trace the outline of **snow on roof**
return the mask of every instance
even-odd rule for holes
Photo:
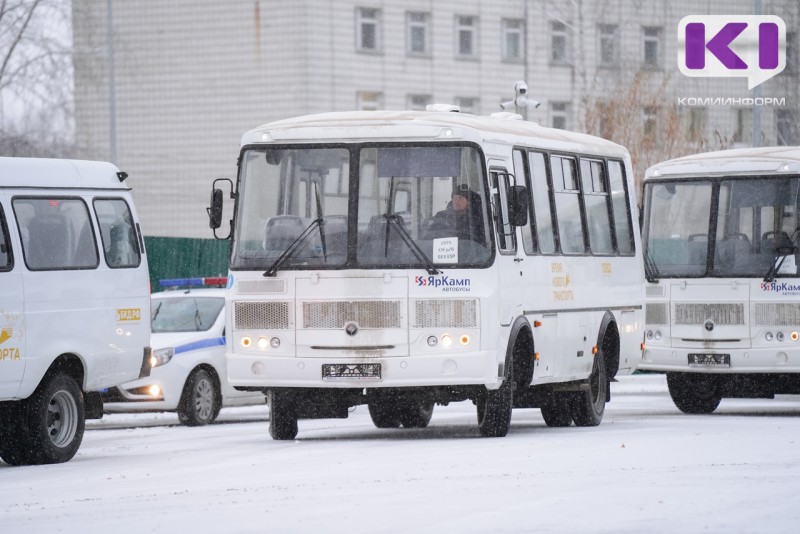
[[[456,112],[426,111],[370,111],[333,112],[302,116],[278,121],[263,125],[244,134],[241,146],[252,144],[294,141],[324,141],[429,140],[458,140],[478,142],[523,143],[518,137],[527,137],[537,147],[583,153],[600,153],[623,157],[628,155],[627,149],[610,141],[591,135],[544,127],[536,123],[520,120],[519,115],[507,114],[488,117]]]
[[[118,168],[110,163],[94,161],[40,158],[0,157],[0,188],[22,188],[26,187],[49,188],[62,188],[129,189],[117,176]]]
[[[645,179],[663,177],[688,177],[700,175],[766,174],[781,172],[800,173],[800,146],[781,146],[779,147],[766,147],[735,149],[703,153],[678,158],[658,163],[648,168],[645,174]]]

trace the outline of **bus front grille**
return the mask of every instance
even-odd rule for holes
[[[234,303],[234,317],[233,321],[235,330],[278,329],[289,329],[289,303],[284,302],[239,301]]]
[[[759,326],[800,326],[800,304],[792,303],[758,303],[753,305],[753,324]]]
[[[476,328],[478,312],[476,299],[437,299],[435,300],[415,300],[414,305],[415,315],[413,323],[414,328]]]
[[[667,303],[646,303],[646,324],[651,325],[668,325]]]
[[[712,303],[708,304],[700,303],[675,303],[674,324],[679,325],[702,325],[708,320],[712,321],[717,325],[745,325],[745,315],[744,310],[746,306],[742,303]]]
[[[336,301],[302,302],[302,323],[304,329],[341,329],[349,322],[355,322],[360,328],[369,329],[399,328],[403,326],[403,314],[401,310],[401,301]]]

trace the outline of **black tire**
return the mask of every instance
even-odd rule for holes
[[[291,396],[285,392],[269,390],[267,397],[270,421],[269,426],[269,433],[274,440],[291,440],[295,438],[298,432],[298,420],[293,402]]]
[[[562,392],[554,392],[552,401],[546,405],[540,407],[545,424],[550,427],[570,427],[573,421],[571,409],[572,398],[568,393]]]
[[[504,437],[507,433],[509,429],[513,404],[513,377],[509,376],[504,381],[500,388],[496,390],[485,390],[476,400],[479,430],[482,437]]]
[[[26,406],[25,401],[17,401],[12,403],[8,403],[0,412],[0,458],[10,465],[25,465],[29,463],[27,453],[32,447],[29,443],[26,428],[27,424],[25,418]]]
[[[204,426],[214,421],[219,412],[221,401],[221,394],[216,380],[209,372],[203,369],[195,369],[187,378],[177,410],[180,422],[187,426]]]
[[[399,418],[400,422],[404,428],[426,428],[431,420],[434,407],[434,402],[430,401],[408,401],[401,406],[399,413]]]
[[[29,398],[21,402],[8,414],[3,417],[3,435],[0,447],[3,459],[11,465],[25,465],[63,463],[73,458],[80,446],[85,428],[85,418],[83,394],[80,388],[73,378],[63,373],[56,373],[45,378]]]
[[[714,412],[721,402],[721,395],[719,395],[715,377],[711,375],[699,373],[667,373],[667,384],[670,395],[677,408],[686,414],[709,414]]]
[[[588,389],[577,393],[573,393],[571,407],[572,418],[576,425],[584,427],[599,425],[602,420],[608,395],[608,385],[607,372],[602,352],[595,354],[592,371],[588,380]]]
[[[368,403],[368,410],[374,425],[380,429],[396,428],[400,427],[401,423],[399,411],[394,403],[392,403],[387,399],[375,398],[377,399],[370,399]]]

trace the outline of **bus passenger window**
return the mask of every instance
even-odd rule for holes
[[[561,251],[566,254],[582,254],[586,252],[579,198],[575,160],[571,158],[551,156],[551,169],[555,191],[555,201],[561,247]]]
[[[584,199],[591,252],[601,254],[612,254],[613,250],[606,178],[602,161],[581,159],[580,162]]]
[[[625,179],[621,162],[620,161],[608,161],[608,173],[615,232],[618,252],[622,254],[631,254],[634,252],[633,236],[631,229],[630,216],[630,206],[628,203],[625,186]]]
[[[532,194],[536,233],[540,252],[547,254],[556,252],[554,229],[553,225],[550,198],[550,186],[547,177],[544,154],[536,152],[529,152],[529,164],[531,175],[531,183],[530,190]]]

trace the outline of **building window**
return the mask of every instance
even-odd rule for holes
[[[429,35],[430,27],[429,20],[430,18],[428,13],[420,12],[408,12],[406,17],[407,25],[407,50],[410,55],[429,55]]]
[[[361,110],[374,111],[382,108],[382,93],[378,92],[357,92],[357,109]]]
[[[475,97],[456,97],[455,102],[459,107],[461,112],[466,113],[476,114],[478,111],[478,105],[479,99]]]
[[[656,136],[657,112],[657,108],[654,106],[644,106],[642,113],[642,130],[644,139],[648,141],[654,141]]]
[[[502,44],[503,48],[502,53],[503,60],[508,61],[520,61],[524,59],[524,21],[517,19],[504,19],[502,22]]]
[[[702,140],[705,133],[707,118],[707,108],[695,107],[691,109],[690,107],[687,128],[687,135],[690,140]]]
[[[657,69],[661,68],[662,61],[661,56],[661,52],[662,28],[658,27],[643,27],[643,67],[650,69]]]
[[[407,98],[407,105],[408,109],[415,110],[425,110],[427,105],[432,104],[432,98],[430,95],[410,94]]]
[[[776,110],[777,146],[792,146],[800,143],[800,136],[798,133],[798,127],[797,122],[798,118],[796,113],[790,110],[784,109]]]
[[[457,15],[455,18],[455,35],[456,39],[455,48],[457,57],[466,58],[474,58],[477,54],[477,34],[476,36],[477,21],[476,17],[468,16],[461,16]]]
[[[553,128],[567,130],[569,126],[569,103],[565,102],[551,102],[550,108],[551,114],[551,124]]]
[[[358,51],[375,52],[380,52],[380,10],[369,8],[356,8],[356,46]]]
[[[550,58],[552,63],[565,64],[569,62],[569,38],[567,24],[560,22],[554,20],[551,24],[551,53]]]
[[[600,24],[598,27],[598,43],[599,65],[603,67],[617,67],[619,64],[618,25]]]
[[[735,109],[735,122],[736,126],[733,140],[735,144],[744,145],[751,145],[752,141],[753,125],[752,108]]]

